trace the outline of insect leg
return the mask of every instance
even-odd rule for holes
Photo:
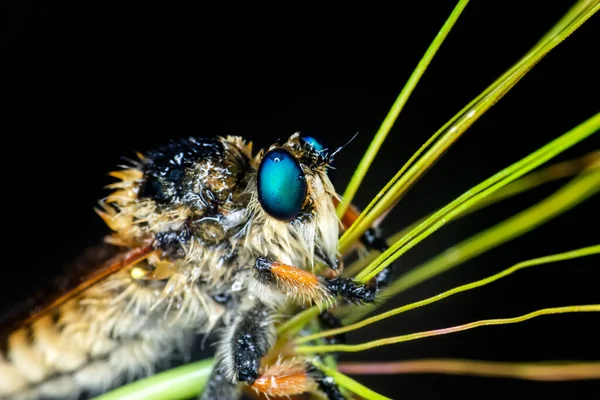
[[[333,380],[311,364],[302,359],[293,358],[291,359],[281,359],[272,365],[265,368],[259,377],[251,386],[256,392],[264,394],[267,398],[274,397],[288,397],[305,393],[320,391],[330,400],[346,400]]]
[[[360,242],[369,250],[376,250],[383,254],[389,247],[385,239],[380,234],[376,228],[371,227],[360,237]],[[333,329],[343,326],[338,318],[329,311],[325,311],[320,314],[319,319],[322,326],[326,329]],[[378,289],[386,285],[392,280],[394,272],[393,267],[393,263],[377,274],[374,280]],[[356,221],[360,213],[357,207],[350,205],[342,218],[342,220],[345,230]],[[346,343],[346,338],[344,334],[334,336],[323,339],[328,344]]]
[[[388,249],[389,247],[385,239],[383,238],[375,227],[371,227],[364,233],[360,239],[360,242],[369,250],[375,250],[382,253]],[[357,207],[351,204],[347,209],[341,220],[345,230],[348,228],[359,218],[360,212]],[[375,278],[378,288],[380,288],[388,284],[392,279],[394,271],[393,263],[381,271]]]
[[[342,324],[338,317],[337,317],[332,313],[328,310],[322,312],[319,316],[319,321],[322,327],[327,330],[334,329],[342,327]],[[326,344],[346,344],[346,335],[343,333],[337,335],[325,337],[323,340]]]
[[[261,358],[269,351],[275,341],[276,335],[273,320],[273,311],[260,301],[253,301],[243,306],[231,325],[227,327],[223,333],[217,354],[217,359],[223,364],[220,369],[231,383],[243,382],[251,384],[258,378]]]
[[[387,242],[381,237],[376,229],[370,227],[360,239],[367,249],[383,252],[389,248]],[[341,327],[342,325],[341,321],[332,313],[330,311],[326,310],[319,315],[319,320],[324,329],[333,329]],[[376,285],[378,289],[387,285],[392,280],[394,272],[393,268],[394,264],[392,263],[375,276]],[[346,334],[340,334],[334,336],[322,338],[326,344],[342,344],[346,343]]]
[[[241,396],[242,393],[238,384],[230,382],[226,377],[226,375],[223,369],[224,366],[222,361],[219,359],[213,368],[211,375],[199,400],[238,400]]]
[[[369,228],[363,235],[360,240],[365,246],[369,250],[374,250],[378,251],[382,253],[388,249],[389,247],[385,239],[382,238],[379,233],[375,228]],[[392,263],[376,275],[375,279],[379,288],[380,288],[389,284],[393,277],[394,273],[394,263]]]
[[[377,283],[375,279],[365,284],[357,282],[351,278],[341,277],[330,278],[318,276],[302,269],[272,260],[266,257],[258,257],[253,268],[255,278],[259,284],[264,286],[266,291],[275,289],[302,302],[310,301],[319,303],[325,301],[333,303],[338,296],[348,303],[369,303],[375,300],[377,289]]]
[[[316,382],[319,390],[323,392],[326,396],[328,400],[346,400],[346,399],[335,382],[334,379],[326,375],[320,370],[309,363],[307,370],[312,376]]]

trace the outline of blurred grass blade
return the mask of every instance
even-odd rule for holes
[[[533,172],[511,183],[489,196],[485,198],[460,216],[461,218],[498,202],[536,188],[546,183],[578,174],[579,173],[585,174],[600,171],[600,151],[594,151],[576,159],[558,163],[542,169]]]
[[[595,13],[594,8],[596,8],[596,11],[600,1],[596,0],[576,0],[575,3],[554,27],[545,34],[536,45],[541,45],[543,42],[556,35],[563,25],[574,23],[580,26],[584,21],[580,21],[577,16],[587,13],[590,9]]]
[[[348,206],[352,201],[378,151],[414,89],[441,45],[467,4],[469,0],[460,0],[432,42],[417,66],[411,75],[377,132],[355,171],[347,187],[337,208],[337,214],[340,219],[343,216]]]
[[[356,221],[340,238],[340,249],[342,253],[346,252],[379,217],[393,206],[462,134],[482,115],[498,101],[536,64],[549,52],[573,32],[600,8],[599,2],[580,2],[552,28],[550,32],[518,62],[457,114],[433,135],[428,141],[387,184],[365,209]],[[408,168],[426,146],[436,140],[426,153]]]
[[[423,300],[401,306],[391,310],[361,321],[353,324],[343,326],[338,328],[326,330],[310,335],[300,337],[294,341],[298,344],[309,342],[319,338],[329,337],[356,330],[410,310],[434,303],[456,294],[484,286],[507,276],[522,269],[534,266],[542,265],[598,254],[600,253],[600,245],[596,245],[567,252],[533,259],[522,262],[491,276],[463,285],[459,286]]]
[[[192,398],[202,392],[207,381],[211,373],[213,361],[211,358],[179,367],[142,379],[121,387],[103,395],[94,398],[94,400],[180,400]]]
[[[394,296],[432,277],[440,274],[508,241],[525,234],[555,217],[571,209],[600,191],[600,171],[596,171],[576,177],[557,191],[543,200],[527,209],[449,248],[417,267],[400,276],[387,288],[382,291],[378,306]],[[377,308],[371,305],[367,305],[353,311],[343,322],[347,323],[357,321]]]
[[[297,346],[296,352],[300,354],[314,354],[336,352],[359,352],[383,346],[405,342],[458,332],[485,326],[511,324],[523,322],[536,317],[546,315],[586,312],[600,312],[600,304],[592,304],[590,305],[578,305],[548,308],[538,310],[516,317],[481,320],[465,324],[439,329],[398,336],[385,338],[359,344],[355,344],[349,345],[345,344]]]
[[[458,216],[457,219],[461,218],[506,199],[536,188],[542,185],[552,181],[564,178],[580,173],[586,174],[600,169],[600,151],[594,151],[586,155],[572,160],[564,161],[536,171],[532,172],[500,189],[496,192],[485,198],[474,206]],[[344,269],[344,276],[353,276],[357,274],[377,256],[378,251],[371,251],[367,255],[362,257]],[[394,243],[432,215],[428,215],[387,238],[387,243]],[[462,250],[459,254],[463,254]]]
[[[600,112],[583,123],[524,158],[499,172],[466,192],[434,214],[383,253],[357,276],[358,280],[365,282],[372,278],[396,259],[428,236],[466,210],[489,195],[532,170],[591,135],[600,129]]]
[[[330,377],[333,378],[338,385],[360,396],[364,399],[369,400],[393,400],[389,398],[379,394],[364,386],[335,369],[330,368],[320,363],[313,361],[314,365],[321,370]]]
[[[447,270],[492,248],[509,241],[530,231],[554,217],[574,207],[600,191],[600,172],[596,171],[576,178],[554,194],[537,204],[502,222],[489,229],[477,234],[440,254],[419,268],[414,270],[399,278],[397,282],[391,285],[389,294],[396,294],[405,289]]]
[[[355,375],[415,374],[433,373],[438,374],[465,375],[510,378],[539,381],[563,381],[600,379],[600,362],[559,361],[539,362],[501,362],[453,359],[419,359],[394,362],[344,363],[338,365],[340,372]]]

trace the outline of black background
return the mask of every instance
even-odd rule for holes
[[[452,2],[402,2],[376,7],[345,5],[333,10],[293,3],[265,8],[209,4],[195,7],[82,1],[66,3],[47,1],[38,3],[19,2],[2,21],[2,89],[4,255],[2,305],[6,309],[60,271],[60,266],[107,231],[93,210],[96,200],[108,193],[101,188],[112,180],[105,174],[127,157],[176,137],[239,133],[263,147],[300,129],[315,132],[338,146],[360,133],[338,156],[338,188],[341,192],[369,142],[414,67],[453,7]],[[527,77],[466,133],[402,201],[383,226],[389,234],[450,201],[467,189],[598,112],[599,77],[596,56],[600,19],[595,16],[536,66]],[[570,1],[471,3],[434,60],[391,133],[355,200],[363,208],[411,154],[436,130],[528,50],[568,9]],[[517,316],[544,307],[598,302],[598,258],[592,257],[523,271],[500,282],[391,319],[350,336],[353,342],[448,326],[485,318]],[[396,360],[426,357],[450,357],[508,361],[600,359],[596,313],[542,317],[517,325],[484,328],[350,355],[345,359]],[[540,228],[404,293],[394,302],[407,303],[493,273],[523,260],[598,243],[598,196]],[[595,398],[600,387],[597,382],[553,383],[430,375],[359,378],[392,398],[504,397],[526,393],[541,398]],[[559,181],[448,225],[402,258],[402,269],[414,266],[452,244],[535,203],[558,188]],[[569,159],[599,147],[595,137],[566,152],[558,159]]]

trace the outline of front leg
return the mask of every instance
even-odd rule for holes
[[[263,257],[259,257],[256,261],[254,268],[254,276],[259,285],[264,287],[254,289],[258,293],[262,291],[269,293],[273,291],[282,293],[302,303],[312,302],[316,303],[327,302],[331,304],[335,303],[338,297],[349,303],[370,303],[374,301],[378,289],[378,285],[375,279],[365,284],[357,282],[351,278],[341,277],[329,278],[315,275],[305,270]]]

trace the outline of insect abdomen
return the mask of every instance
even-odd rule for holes
[[[41,316],[29,325],[16,330],[8,336],[5,352],[0,359],[0,399],[27,399],[76,397],[80,392],[99,393],[128,380],[152,373],[155,365],[162,358],[188,343],[192,331],[184,326],[169,324],[150,311],[156,300],[156,292],[153,288],[140,285],[131,279],[127,271],[121,271],[107,280],[88,289],[77,298],[72,299],[62,305],[51,314]]]

